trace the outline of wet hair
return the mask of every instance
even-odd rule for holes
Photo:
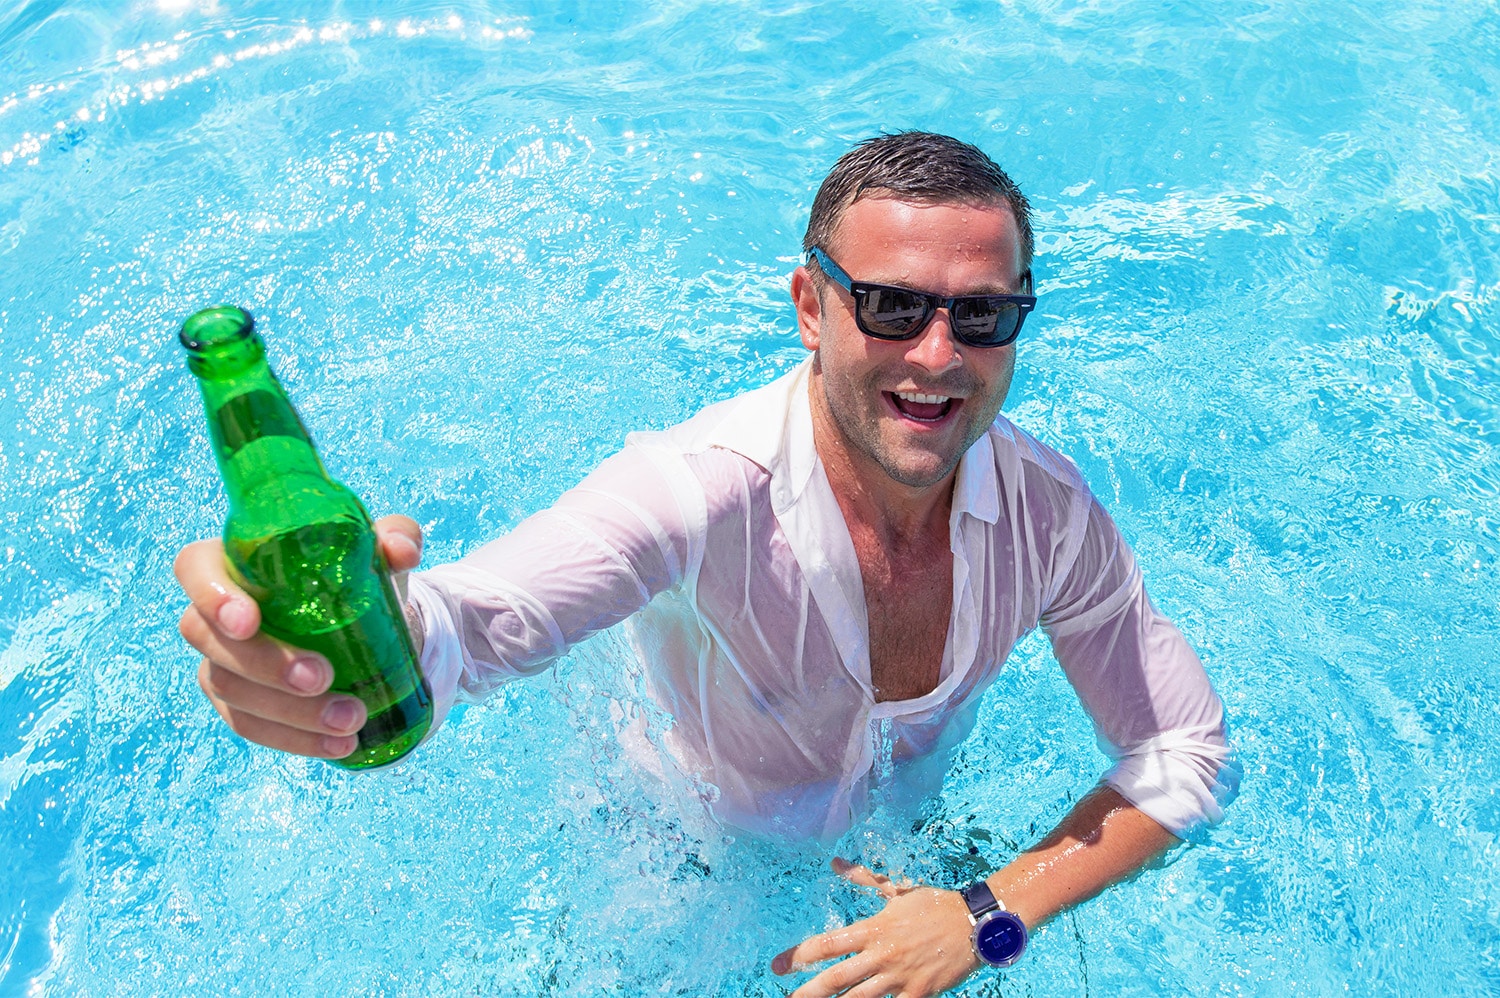
[[[815,197],[803,243],[804,251],[816,245],[826,249],[844,212],[862,196],[889,195],[926,203],[950,203],[1005,204],[1010,207],[1019,231],[1021,246],[1021,265],[1025,283],[1029,286],[1033,243],[1029,202],[1008,175],[979,148],[949,136],[919,131],[906,131],[865,139],[841,157],[823,181]]]

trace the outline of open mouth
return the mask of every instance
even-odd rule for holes
[[[947,396],[933,395],[911,392],[885,392],[887,397],[895,409],[907,418],[920,422],[939,422],[949,415],[958,400]]]

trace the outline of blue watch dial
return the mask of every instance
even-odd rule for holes
[[[978,920],[974,933],[974,949],[982,960],[993,966],[1008,967],[1017,961],[1026,947],[1027,931],[1021,919],[1009,911],[997,910],[988,913]]]

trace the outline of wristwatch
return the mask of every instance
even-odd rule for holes
[[[985,881],[981,880],[960,891],[969,909],[970,919],[974,926],[971,941],[974,952],[981,961],[993,967],[1004,968],[1012,966],[1019,960],[1027,945],[1028,935],[1024,922],[997,899]]]

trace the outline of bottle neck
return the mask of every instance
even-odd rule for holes
[[[246,326],[241,334],[208,344],[184,338],[189,368],[196,377],[205,407],[212,445],[232,508],[242,506],[254,491],[270,482],[309,477],[327,481],[327,475],[306,430],[265,358],[263,345],[246,316]]]

